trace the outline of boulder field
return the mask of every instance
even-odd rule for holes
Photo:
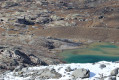
[[[14,71],[10,72],[11,71],[8,71],[1,75],[1,79],[8,80],[119,80],[119,63],[117,62],[112,62],[100,61],[102,62],[92,63],[86,63],[82,64],[80,63],[64,64],[55,65],[43,66],[30,67],[22,68],[17,67]]]

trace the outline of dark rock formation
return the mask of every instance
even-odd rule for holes
[[[105,64],[101,64],[100,67],[102,69],[106,67],[106,65]]]
[[[14,70],[16,66],[21,66],[25,67],[30,66],[42,65],[46,66],[48,64],[46,63],[45,62],[41,60],[37,57],[35,55],[31,54],[30,55],[26,54],[23,52],[19,50],[3,50],[0,55],[0,61],[1,65],[0,63],[0,69],[3,69]]]
[[[34,22],[26,20],[24,16],[23,20],[22,18],[17,20],[18,23],[28,25],[34,25]]]

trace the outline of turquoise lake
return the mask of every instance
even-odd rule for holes
[[[117,45],[116,45],[109,43],[93,43],[89,45],[85,48],[76,49],[68,50],[64,50],[61,54],[60,52],[60,56],[63,58],[61,59],[67,63],[92,63],[100,61],[113,61],[111,62],[118,61],[119,59],[119,46]]]

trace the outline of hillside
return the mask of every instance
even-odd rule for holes
[[[59,56],[59,53],[66,49],[85,48],[90,44],[94,42],[108,42],[114,44],[118,44],[119,40],[119,0],[0,0],[0,75],[6,72],[7,71],[13,71],[18,67],[23,68],[27,67],[42,66],[54,65],[66,63],[67,62],[62,61],[62,57]],[[112,66],[116,63],[110,63],[111,67]],[[59,73],[57,77],[61,76]],[[75,65],[79,65],[81,64],[77,64]],[[91,66],[94,64],[90,64]]]
[[[95,0],[78,0],[80,1],[74,0],[17,0],[13,1],[9,0],[3,1],[4,0],[0,1],[1,5],[0,11],[1,27],[0,31],[1,30],[3,31],[1,35],[11,36],[20,35],[49,36],[53,37],[68,38],[73,39],[73,38],[86,40],[84,39],[95,40],[104,41],[117,42],[119,41],[118,34],[118,28],[119,22],[118,24],[119,18],[119,13],[118,15],[119,10],[118,9],[119,5],[119,1],[117,0],[101,0],[103,1]]]

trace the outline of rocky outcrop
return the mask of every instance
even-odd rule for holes
[[[68,67],[64,70],[68,72],[74,71],[75,70],[71,69],[71,67]]]
[[[38,37],[40,38],[35,38],[29,42],[29,45],[39,46],[50,49],[57,49],[55,48],[63,49],[74,48],[79,46],[83,44],[80,42],[75,42],[69,39],[61,39],[49,37],[45,38],[46,37]]]
[[[16,21],[20,24],[30,25],[34,25],[34,22],[30,21],[31,20],[26,20],[25,17],[24,18],[20,18]]]
[[[1,50],[0,55],[0,70],[5,70],[3,69],[9,70],[13,70],[17,67],[15,66],[20,66],[25,67],[29,66],[44,65],[44,66],[48,64],[43,61],[39,59],[39,58],[32,54],[28,54],[30,55],[23,53],[25,52],[23,52],[19,50],[14,50],[4,49],[6,50]]]
[[[117,68],[111,71],[111,76],[117,76],[119,73],[119,68]]]
[[[40,75],[38,77],[42,79],[51,79],[49,78],[56,79],[61,78],[61,74],[59,74],[59,73],[55,71],[55,69],[50,70],[48,69],[44,69],[43,71],[41,70],[42,71]]]

